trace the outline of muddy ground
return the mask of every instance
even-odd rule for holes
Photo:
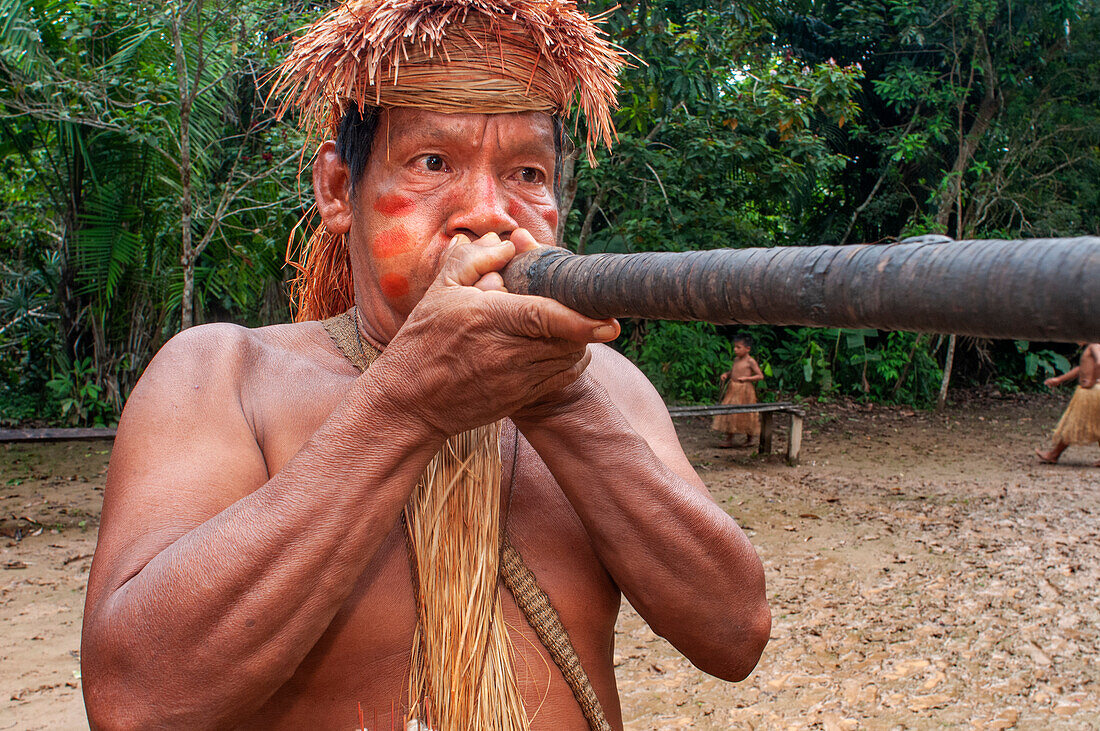
[[[1031,450],[1044,442],[1067,397],[969,396],[942,415],[850,404],[811,404],[800,467],[742,449],[721,450],[703,418],[677,423],[686,450],[719,502],[744,525],[764,561],[774,619],[771,641],[757,670],[742,684],[726,684],[700,673],[646,627],[628,606],[620,617],[616,661],[627,729],[702,728],[1100,728],[1100,627],[1096,588],[1100,574],[1100,470],[1089,466],[1100,457],[1097,446],[1071,448],[1056,467],[1038,465]],[[78,652],[82,598],[94,542],[110,442],[0,447],[0,624],[0,729],[83,728]]]

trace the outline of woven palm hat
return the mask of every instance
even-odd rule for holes
[[[500,113],[535,111],[567,116],[578,106],[587,123],[587,149],[590,160],[597,141],[610,146],[614,133],[611,112],[616,107],[617,73],[626,64],[624,51],[610,42],[597,24],[603,16],[590,17],[578,9],[574,0],[349,0],[324,15],[297,38],[289,55],[279,69],[275,93],[283,98],[281,113],[296,105],[300,110],[302,126],[310,136],[333,135],[348,106],[415,107],[439,112]]]

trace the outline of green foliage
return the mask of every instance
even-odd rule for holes
[[[1082,0],[843,0],[834,3],[673,0],[617,4],[609,16],[610,36],[645,61],[624,72],[614,151],[598,151],[599,165],[567,164],[564,244],[580,252],[614,252],[872,241],[932,231],[968,236],[1100,235],[1100,7]],[[317,5],[260,0],[162,4],[111,0],[0,0],[0,289],[0,424],[54,420],[110,423],[155,349],[179,328],[187,302],[194,301],[194,321],[229,320],[253,326],[287,319],[281,262],[287,236],[307,206],[294,155],[302,143],[294,124],[275,121],[266,105],[270,70],[286,50],[282,38],[321,13]],[[940,339],[900,333],[756,327],[757,357],[768,376],[762,391],[922,403],[934,400],[944,354]],[[726,329],[679,323],[652,323],[636,327],[626,348],[670,401],[713,401],[731,356]],[[1059,345],[995,343],[959,348],[955,366],[969,382],[994,382],[1003,391],[1036,387],[1041,378],[1070,366]],[[188,105],[180,85],[204,90]],[[611,10],[611,0],[598,0],[588,11]],[[181,243],[187,233],[194,244],[190,258]]]
[[[860,111],[855,99],[862,71],[855,66],[842,67],[831,61],[807,63],[769,44],[770,26],[724,4],[686,11],[673,4],[664,6],[640,5],[620,8],[611,15],[613,34],[648,63],[628,71],[616,119],[620,138],[613,152],[600,151],[595,169],[582,160],[577,164],[577,196],[565,242],[573,249],[583,252],[704,249],[725,246],[764,245],[805,241],[827,202],[826,192],[848,161],[830,142]]]
[[[1050,349],[1031,350],[1031,343],[1024,341],[1014,341],[1016,348],[1024,357],[1024,371],[1028,377],[1035,378],[1042,370],[1042,380],[1070,371],[1072,367],[1068,359],[1062,355]]]
[[[36,251],[54,257],[45,310],[54,325],[29,336],[23,329],[42,324],[41,312],[0,337],[0,370],[5,419],[56,418],[64,402],[65,419],[99,420],[96,403],[109,403],[116,413],[153,352],[178,328],[184,268],[195,270],[196,319],[230,319],[253,326],[287,318],[286,307],[272,304],[282,278],[281,261],[286,236],[299,216],[297,169],[287,162],[300,147],[293,123],[277,123],[265,104],[267,74],[284,50],[274,39],[300,26],[305,8],[292,11],[275,2],[175,4],[59,1],[35,5],[21,0],[0,0],[0,166],[7,177],[0,187],[0,199],[19,216],[0,219],[0,254],[11,272],[8,280],[23,279],[36,267]],[[70,389],[45,389],[49,377],[40,366],[24,376],[17,364],[29,359],[41,364],[63,359],[80,373]],[[196,252],[185,264],[180,245],[183,222],[188,221]],[[0,329],[21,315],[16,306],[3,313]],[[187,105],[180,84],[203,90]],[[176,36],[184,63],[176,64]],[[182,146],[184,117],[189,148]]]
[[[934,401],[942,373],[935,360],[913,333],[855,329],[771,328],[757,327],[751,330],[757,343],[754,353],[761,365],[774,374],[766,383],[767,388],[805,396],[826,397],[844,395],[881,402],[899,402],[926,405]]]
[[[667,401],[682,403],[711,403],[717,400],[720,389],[719,375],[730,368],[733,356],[732,343],[708,323],[648,322],[641,325],[628,342],[626,353],[639,367]]]
[[[95,383],[97,375],[91,359],[71,360],[62,356],[58,361],[54,376],[46,384],[60,408],[60,417],[68,424],[74,426],[107,426],[115,420],[115,410],[113,404],[104,398],[103,389]]]

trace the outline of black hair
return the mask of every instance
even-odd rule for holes
[[[381,108],[372,106],[364,107],[362,112],[356,104],[350,104],[343,116],[338,127],[336,145],[342,161],[348,166],[351,177],[351,188],[354,193],[360,180],[365,172],[381,116]],[[565,130],[564,123],[559,115],[552,115],[555,150],[553,185],[555,199],[560,205],[561,199],[561,183],[564,155],[573,153],[573,144]]]
[[[754,343],[752,336],[746,333],[740,332],[733,337],[733,343],[742,343],[746,347],[751,349]]]

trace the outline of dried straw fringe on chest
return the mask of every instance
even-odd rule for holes
[[[425,720],[435,731],[525,731],[530,728],[516,681],[513,652],[503,615],[498,588],[502,537],[500,422],[452,436],[427,467],[405,512],[406,529],[416,566],[418,624],[414,638],[409,685],[409,718]]]
[[[410,663],[409,710],[406,720],[424,721],[434,731],[506,731],[527,729],[529,724],[516,683],[514,657],[501,609],[497,577],[504,581],[523,614],[563,676],[593,731],[611,731],[597,696],[556,611],[515,548],[507,544],[501,507],[500,421],[450,438],[427,466],[403,514],[414,574],[418,618]],[[361,371],[365,371],[380,353],[362,345],[356,320],[347,311],[322,322],[337,348]]]

